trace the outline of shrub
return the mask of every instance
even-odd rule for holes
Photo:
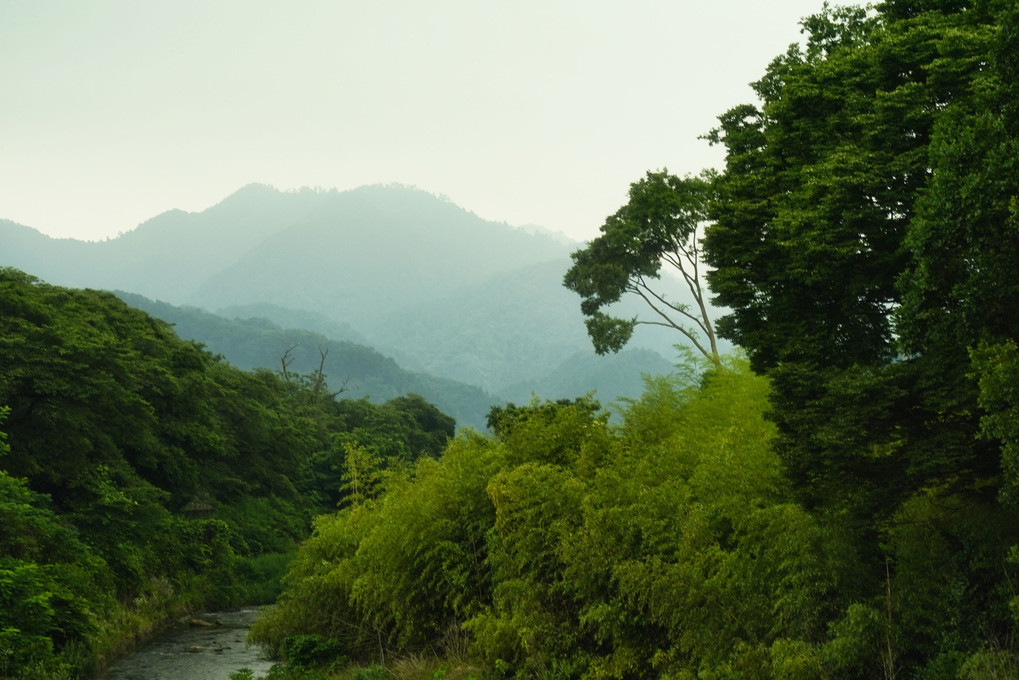
[[[320,666],[332,661],[338,661],[342,655],[342,647],[338,640],[314,634],[296,635],[285,638],[283,642],[283,650],[285,657],[289,663],[299,666],[312,667]]]

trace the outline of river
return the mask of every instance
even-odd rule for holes
[[[193,626],[183,625],[166,632],[108,668],[101,680],[229,680],[231,674],[242,668],[250,668],[256,677],[265,675],[273,663],[262,654],[261,649],[246,643],[247,632],[257,613],[255,607],[236,611],[210,613],[200,616],[201,620],[223,624],[210,626]]]

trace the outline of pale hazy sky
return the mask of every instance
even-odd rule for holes
[[[117,235],[170,208],[201,211],[252,181],[289,189],[307,186],[345,190],[365,184],[398,182],[443,195],[483,218],[519,225],[537,224],[582,240],[594,238],[605,217],[625,202],[628,185],[649,170],[664,167],[679,175],[721,164],[721,151],[698,139],[727,108],[753,99],[748,83],[760,77],[770,60],[800,39],[798,20],[821,9],[821,0],[121,0],[0,0],[0,215],[57,237],[100,239]]]

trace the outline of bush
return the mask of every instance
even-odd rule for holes
[[[294,665],[308,667],[321,666],[329,662],[337,661],[342,664],[346,661],[342,657],[342,647],[338,640],[315,634],[289,636],[283,640],[283,652],[288,662]]]

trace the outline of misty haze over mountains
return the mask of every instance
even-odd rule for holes
[[[459,402],[526,400],[532,390],[543,398],[575,397],[594,389],[604,403],[641,393],[640,372],[661,373],[670,371],[678,334],[640,328],[629,350],[616,357],[595,357],[586,334],[578,298],[560,285],[572,251],[580,246],[559,235],[484,220],[439,197],[405,186],[369,186],[345,192],[304,190],[283,193],[265,185],[248,185],[202,213],[166,212],[115,239],[97,242],[52,239],[28,227],[0,220],[0,266],[13,266],[52,284],[123,291],[136,295],[129,302],[163,318],[176,314],[167,305],[156,309],[156,301],[214,312],[228,319],[258,317],[268,323],[253,335],[277,333],[279,340],[258,350],[267,356],[261,361],[239,349],[244,331],[212,332],[208,320],[183,328],[184,312],[176,319],[181,336],[199,341],[243,369],[259,365],[278,370],[285,329],[306,329],[302,345],[334,341],[371,347],[395,360],[402,369],[481,389],[474,396],[459,395]],[[335,382],[358,373],[333,353],[325,370]],[[461,405],[458,421],[478,425],[477,413],[466,414]],[[317,349],[306,361],[319,361]],[[442,408],[441,399],[423,393]]]

